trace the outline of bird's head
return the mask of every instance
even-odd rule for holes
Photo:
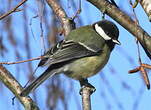
[[[107,20],[103,20],[98,22],[97,22],[93,24],[94,31],[95,30],[98,34],[99,35],[102,37],[103,37],[104,40],[113,44],[113,45],[117,44],[120,45],[121,44],[118,40],[119,34],[119,30],[116,25],[112,22]]]

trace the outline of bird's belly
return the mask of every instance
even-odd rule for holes
[[[65,66],[65,70],[63,70],[67,72],[64,72],[67,76],[77,80],[84,78],[87,78],[94,75],[100,71],[104,66],[107,62],[109,57],[109,53],[105,53],[99,56],[97,56],[87,57],[76,60],[68,65]],[[66,71],[67,70],[69,71]]]

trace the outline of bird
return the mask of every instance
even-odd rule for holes
[[[102,20],[90,25],[82,26],[71,31],[65,38],[65,39],[59,42],[51,48],[43,55],[41,60],[38,65],[38,67],[42,67],[47,66],[47,69],[37,78],[30,84],[26,87],[23,90],[20,95],[25,96],[29,95],[29,93],[33,91],[47,79],[52,76],[58,74],[63,73],[67,76],[80,82],[81,86],[83,86],[85,82],[88,83],[87,78],[88,78],[98,73],[107,63],[111,53],[117,43],[119,45],[121,44],[119,40],[118,41],[119,34],[119,30],[117,26],[112,21],[106,20]]]

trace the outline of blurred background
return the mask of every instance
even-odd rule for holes
[[[120,37],[119,39],[122,45],[116,47],[112,53],[109,61],[105,68],[96,75],[90,78],[89,77],[89,82],[96,87],[96,92],[91,96],[92,108],[94,110],[147,110],[151,108],[151,97],[150,90],[147,90],[141,75],[139,72],[134,74],[128,74],[128,71],[138,66],[139,66],[138,59],[137,47],[135,38],[131,34],[112,19],[107,16],[105,18],[114,22],[118,27],[120,31]],[[30,58],[34,58],[40,56],[47,50],[57,42],[63,39],[65,36],[60,36],[61,30],[61,24],[51,9],[47,4],[45,0],[28,0],[24,5],[20,7],[21,11],[13,13],[0,21],[0,62],[15,61],[25,60]],[[30,95],[33,99],[38,105],[41,110],[82,110],[81,97],[79,94],[80,86],[78,82],[67,77],[62,74],[48,79],[37,89]],[[20,83],[23,87],[29,79],[32,80],[41,74],[46,68],[38,68],[34,76],[32,74],[36,67],[39,61],[30,62],[12,65],[4,65],[13,75]],[[81,3],[82,11],[75,20],[76,26],[77,28],[81,26],[91,24],[102,19],[102,15],[98,9],[91,4],[85,0],[82,0],[82,5]],[[16,98],[14,102],[14,105],[12,105],[12,99],[14,96],[10,90],[6,88],[4,84],[0,83],[0,108],[4,110],[23,110],[24,108]],[[57,0],[61,5],[69,17],[73,17],[79,8],[79,0]],[[135,9],[136,15],[140,25],[146,31],[151,35],[151,24],[148,20],[147,16],[141,6],[139,4]],[[0,15],[15,7],[21,0],[0,0]],[[134,19],[134,14],[130,5],[129,0],[115,0],[120,9],[126,13]],[[150,61],[141,47],[141,58],[144,63],[150,63]],[[150,73],[149,78],[151,79]]]

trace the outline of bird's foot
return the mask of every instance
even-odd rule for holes
[[[87,79],[82,79],[80,82],[81,88],[79,92],[80,95],[82,95],[83,91],[86,90],[90,92],[90,94],[94,93],[96,90],[94,86],[89,83]]]

